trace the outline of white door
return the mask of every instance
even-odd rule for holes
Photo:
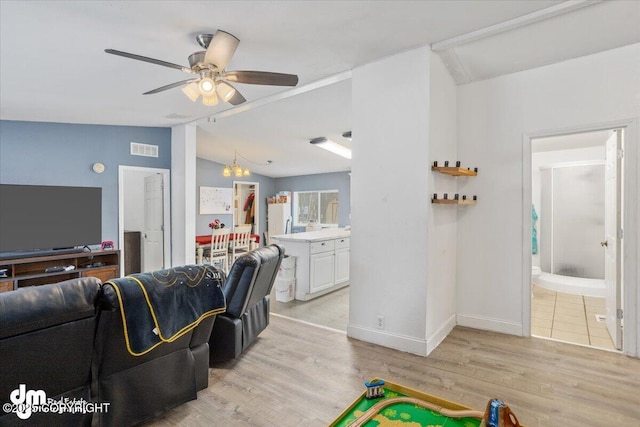
[[[163,176],[160,174],[155,174],[144,178],[145,189],[144,194],[145,201],[144,206],[144,218],[145,218],[143,239],[144,243],[143,261],[142,272],[148,272],[158,270],[164,268],[164,236],[163,197]]]
[[[608,330],[614,345],[618,349],[622,349],[622,330],[621,317],[617,313],[622,313],[621,298],[621,239],[617,237],[621,227],[621,178],[620,174],[622,161],[621,151],[622,141],[622,130],[616,130],[606,143],[605,190],[605,240],[601,243],[604,249],[605,263],[606,309],[606,321]]]

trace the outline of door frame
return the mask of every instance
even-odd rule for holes
[[[254,205],[255,203],[254,218],[254,222],[255,226],[253,231],[252,229],[252,233],[260,235],[260,206],[259,181],[236,181],[234,180],[232,184],[233,185],[232,190],[233,197],[235,198],[235,189],[237,184],[244,185],[253,185],[255,188],[254,192],[255,194]]]
[[[171,245],[170,186],[170,170],[168,169],[141,167],[120,165],[118,173],[118,225],[119,245],[121,253],[120,272],[120,276],[124,276],[124,197],[126,189],[125,182],[125,172],[144,172],[150,175],[155,174],[160,174],[163,178],[163,204],[164,226],[164,259],[163,264],[165,269],[171,267]]]
[[[531,238],[532,161],[531,144],[532,139],[554,136],[615,129],[623,129],[625,137],[624,142],[624,158],[622,170],[623,194],[623,212],[622,227],[624,234],[622,245],[623,309],[624,313],[623,346],[622,351],[625,355],[636,357],[640,356],[638,332],[638,309],[640,305],[639,281],[640,275],[637,261],[640,257],[638,246],[640,238],[640,228],[638,223],[640,218],[640,175],[637,171],[640,164],[639,139],[637,118],[564,128],[536,131],[522,134],[523,188],[522,197],[522,277],[521,281],[522,291],[522,336],[531,337],[531,271],[532,267]]]

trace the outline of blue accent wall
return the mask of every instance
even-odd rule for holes
[[[343,227],[350,224],[350,177],[348,172],[332,173],[297,176],[282,178],[272,178],[257,174],[253,174],[245,179],[237,179],[241,181],[259,182],[260,190],[260,217],[259,221],[261,233],[267,230],[266,217],[267,210],[266,199],[281,191],[306,191],[339,189],[339,225]],[[227,226],[232,226],[232,215],[199,215],[199,186],[232,188],[234,177],[222,177],[222,170],[224,165],[197,157],[196,170],[196,213],[196,235],[208,234],[210,230],[208,224],[217,218]],[[303,229],[293,230],[296,231],[305,231]]]
[[[2,120],[0,124],[0,183],[5,184],[77,186],[102,187],[102,240],[118,241],[118,165],[171,169],[171,128],[163,128],[52,123]],[[130,142],[158,145],[159,151],[159,158],[135,156],[130,155]],[[92,166],[96,161],[105,164],[105,173],[97,174],[92,171]]]
[[[199,215],[199,186],[214,187],[233,188],[233,181],[259,182],[259,223],[260,233],[262,233],[267,229],[266,220],[267,207],[266,202],[267,197],[274,195],[276,192],[274,185],[276,181],[272,178],[253,173],[248,177],[237,178],[233,177],[223,177],[222,172],[224,165],[197,157],[196,162],[196,235],[200,235],[209,234],[211,231],[208,224],[217,218],[228,227],[233,227],[233,218],[232,214],[226,215],[217,215],[211,214]]]
[[[338,197],[339,202],[338,207],[338,211],[339,227],[350,225],[350,179],[349,172],[336,172],[330,173],[309,175],[280,178],[275,179],[275,186],[278,191],[313,191],[338,189]],[[294,232],[305,231],[295,226]]]

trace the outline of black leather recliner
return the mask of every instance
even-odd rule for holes
[[[210,363],[225,361],[238,357],[257,337],[269,325],[270,295],[277,273],[284,256],[284,249],[280,246],[274,244],[250,252],[238,258],[232,266],[223,288],[227,306],[227,312],[217,315],[209,341],[209,357]]]
[[[100,290],[100,280],[88,277],[53,284],[21,288],[15,291],[0,293],[0,402],[9,404],[11,392],[23,384],[26,391],[42,390],[48,398],[58,401],[62,399],[91,401],[90,390],[92,351],[96,327],[96,304]],[[26,419],[20,419],[16,414],[0,411],[0,426],[44,425],[49,426],[82,426],[91,424],[91,413],[55,413],[35,412],[23,415]]]

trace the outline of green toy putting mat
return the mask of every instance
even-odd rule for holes
[[[384,381],[381,387],[384,391],[384,397],[366,398],[367,392],[362,393],[329,427],[365,426],[370,427],[377,426],[384,427],[389,426],[408,427],[479,427],[483,411],[474,411],[467,407],[390,382]],[[470,416],[458,417],[465,414]],[[443,414],[453,414],[449,416]]]

